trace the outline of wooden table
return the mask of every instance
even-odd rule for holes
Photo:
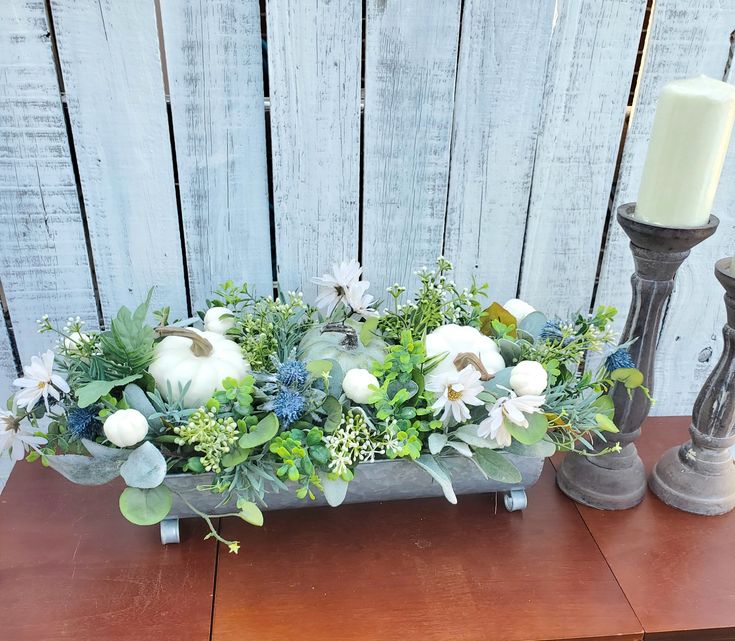
[[[735,639],[735,514],[707,519],[671,510],[650,496],[639,508],[611,514],[574,506],[556,488],[551,464],[529,494],[529,507],[524,513],[507,513],[487,496],[461,497],[457,507],[438,499],[270,513],[262,530],[231,519],[221,524],[226,536],[239,538],[243,547],[238,557],[202,538],[205,529],[196,520],[183,524],[183,544],[161,547],[156,529],[130,526],[116,511],[120,485],[91,488],[75,487],[39,465],[20,464],[0,497],[0,640],[9,641],[73,639],[77,641],[169,640],[336,641],[376,640],[465,641],[638,640],[645,639]],[[687,419],[649,419],[640,449],[649,465],[667,447],[685,439]]]

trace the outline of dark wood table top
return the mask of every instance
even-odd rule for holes
[[[35,463],[17,465],[0,500],[0,640],[9,641],[73,639],[77,641],[138,641],[317,640],[526,641],[632,639],[662,639],[735,639],[735,556],[731,552],[735,533],[735,516],[699,518],[672,510],[650,496],[640,507],[612,514],[576,507],[555,488],[552,466],[547,465],[539,483],[529,491],[529,507],[523,513],[507,513],[488,496],[460,497],[457,507],[438,499],[266,513],[266,524],[261,530],[232,519],[223,521],[224,534],[242,541],[239,557],[201,538],[205,529],[196,521],[182,522],[183,544],[161,547],[156,527],[142,528],[128,524],[116,510],[120,484],[94,488],[76,487]],[[649,465],[664,449],[685,439],[687,419],[649,419],[640,448]]]

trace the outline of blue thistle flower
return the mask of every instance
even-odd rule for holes
[[[545,340],[562,341],[564,337],[561,327],[561,322],[557,320],[548,320],[544,325],[540,333],[540,337]]]
[[[605,359],[605,366],[608,371],[611,372],[617,369],[626,368],[635,368],[636,366],[627,349],[623,348],[619,348]]]
[[[304,412],[306,405],[306,400],[302,394],[291,389],[285,388],[279,392],[272,403],[272,408],[274,412],[283,426],[287,427],[292,423],[300,418]]]
[[[308,372],[303,362],[296,360],[288,360],[280,365],[277,370],[277,379],[283,386],[290,387],[301,387],[306,383],[308,376]]]
[[[76,407],[67,412],[67,429],[72,438],[78,440],[84,438],[93,439],[99,434],[100,423],[97,417],[97,408],[93,407],[82,408]]]

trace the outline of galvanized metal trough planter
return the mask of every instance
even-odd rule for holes
[[[396,460],[380,460],[356,466],[354,479],[350,482],[344,503],[361,503],[444,496],[439,484],[425,471],[411,461],[400,459]],[[520,483],[508,484],[486,478],[472,461],[460,455],[440,456],[442,464],[451,474],[453,488],[456,495],[503,492],[505,508],[509,511],[524,510],[527,504],[525,489],[533,485],[539,478],[545,460],[541,458],[525,457],[508,453],[506,458],[518,468],[522,476]],[[213,474],[175,474],[167,476],[164,482],[174,493],[174,503],[168,516],[160,525],[162,544],[179,543],[179,519],[197,516],[178,495],[184,495],[186,500],[202,512],[213,515],[236,511],[233,503],[222,503],[222,496],[211,492],[197,490],[197,486],[207,485],[213,481]],[[315,500],[299,500],[291,490],[275,493],[269,493],[266,497],[267,505],[261,507],[267,511],[325,506],[327,502],[323,494],[317,493]]]

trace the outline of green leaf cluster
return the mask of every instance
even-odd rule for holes
[[[321,482],[317,473],[317,467],[326,470],[329,459],[329,453],[322,441],[324,432],[315,426],[307,430],[295,427],[290,430],[283,432],[274,438],[270,443],[269,450],[280,459],[280,465],[276,472],[278,477],[296,483],[300,486],[296,492],[297,497],[302,499],[307,497],[315,499],[311,486],[313,485],[321,489]]]

